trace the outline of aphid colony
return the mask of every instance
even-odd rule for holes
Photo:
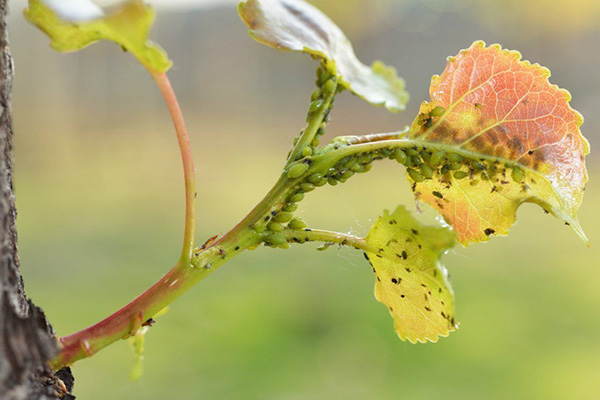
[[[373,161],[386,158],[395,160],[407,168],[407,173],[414,182],[420,183],[437,176],[450,186],[451,178],[459,180],[469,177],[472,185],[477,185],[480,180],[488,180],[497,181],[504,185],[509,183],[505,178],[510,169],[513,182],[523,183],[525,191],[526,187],[523,181],[525,175],[521,168],[507,163],[503,164],[498,161],[468,158],[462,155],[444,150],[430,150],[421,146],[401,148],[382,148],[374,151],[351,155],[342,158],[333,166],[327,169],[325,173],[317,172],[311,173],[312,157],[307,156],[291,165],[287,171],[287,178],[299,180],[280,211],[272,211],[270,215],[265,216],[265,226],[256,228],[267,233],[264,245],[276,247],[288,247],[289,245],[283,232],[286,228],[292,230],[306,229],[307,225],[303,220],[292,215],[298,207],[297,203],[304,199],[305,193],[313,191],[317,187],[323,186],[328,183],[333,186],[345,182],[356,173],[368,172],[372,167]],[[432,194],[443,199],[442,194],[436,191]],[[500,191],[502,186],[494,186],[496,191]]]

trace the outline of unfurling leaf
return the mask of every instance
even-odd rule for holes
[[[454,296],[445,267],[439,261],[440,256],[455,243],[455,235],[447,228],[423,226],[418,222],[403,207],[399,207],[390,215],[388,210],[375,222],[365,241],[375,250],[366,253],[376,277],[375,293],[376,299],[387,306],[394,320],[394,328],[400,339],[409,341],[413,343],[430,341],[436,342],[440,336],[446,336],[457,328],[455,317]]]
[[[361,98],[374,105],[383,106],[394,112],[403,110],[409,98],[404,81],[398,77],[395,69],[377,61],[370,68],[360,62],[356,57],[350,42],[339,28],[327,17],[314,7],[300,0],[248,0],[240,3],[238,9],[240,16],[250,29],[251,36],[257,41],[280,50],[304,52],[322,60],[323,65],[333,74],[340,77],[342,85]]]
[[[57,1],[29,0],[29,6],[24,12],[25,17],[50,37],[52,48],[60,52],[71,52],[79,50],[102,39],[110,40],[120,45],[123,49],[132,53],[146,68],[159,73],[167,71],[172,65],[164,49],[148,40],[149,31],[154,21],[155,16],[154,9],[141,0],[128,1],[106,12],[89,0],[81,0],[77,9],[70,9]]]
[[[410,177],[416,197],[433,206],[455,230],[461,244],[483,241],[493,234],[505,235],[516,220],[516,209],[524,202],[536,203],[574,228],[583,239],[587,240],[577,220],[577,212],[581,203],[587,176],[584,159],[589,152],[589,145],[579,130],[583,117],[569,106],[570,93],[548,82],[549,72],[546,68],[521,60],[518,52],[504,50],[498,45],[487,46],[482,42],[475,42],[470,48],[450,59],[442,75],[433,77],[430,90],[431,101],[422,103],[419,115],[411,127],[410,136],[420,147],[429,148],[428,157],[436,161],[433,178],[417,182]]]

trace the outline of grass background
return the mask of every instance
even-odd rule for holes
[[[593,246],[587,249],[570,229],[532,205],[521,206],[512,235],[468,248],[456,248],[445,257],[457,298],[458,331],[434,344],[413,345],[397,340],[388,311],[373,298],[373,276],[360,253],[334,248],[320,254],[310,245],[283,250],[263,249],[244,253],[178,300],[147,335],[145,376],[135,384],[127,381],[132,355],[123,341],[74,366],[77,398],[144,399],[209,397],[215,399],[454,399],[596,399],[600,397],[600,322],[599,215],[600,187],[595,180],[600,164],[593,153],[588,162],[590,177],[580,218]],[[74,55],[57,55],[47,48],[47,38],[23,22],[16,2],[11,19],[11,43],[16,65],[14,96],[16,187],[21,264],[28,295],[45,310],[60,336],[97,322],[147,288],[171,267],[178,257],[183,224],[183,189],[178,151],[168,116],[151,81],[134,61],[104,42]],[[153,37],[167,49],[176,63],[170,74],[188,120],[200,184],[199,194],[198,241],[226,232],[256,204],[277,178],[293,138],[302,127],[313,79],[314,63],[302,56],[280,54],[250,41],[230,2],[219,7],[160,10]],[[553,82],[572,91],[574,106],[587,118],[582,130],[595,148],[600,127],[600,78],[597,73],[600,12],[596,2],[582,0],[571,2],[366,1],[315,1],[350,35],[362,60],[382,59],[395,66],[406,80],[413,99],[405,114],[389,114],[345,93],[337,100],[327,137],[396,130],[410,123],[427,92],[430,76],[443,70],[445,58],[479,38],[521,50],[525,58],[551,68]],[[358,176],[341,186],[322,188],[306,198],[298,213],[313,226],[363,234],[384,208],[415,204],[399,165],[380,161],[368,175]]]

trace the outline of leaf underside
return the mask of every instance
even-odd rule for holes
[[[156,44],[148,40],[149,31],[154,22],[155,14],[154,9],[140,0],[127,1],[117,7],[105,12],[103,17],[90,20],[75,21],[57,12],[40,0],[29,0],[29,7],[24,10],[25,17],[49,36],[51,40],[51,47],[55,50],[61,52],[72,52],[77,51],[103,39],[115,42],[125,50],[131,52],[146,68],[159,73],[166,72],[172,64],[164,50]],[[81,0],[86,3],[90,0]]]
[[[376,277],[375,294],[376,298],[387,307],[394,320],[394,328],[400,339],[412,342],[436,342],[440,336],[446,336],[457,328],[455,316],[454,296],[445,267],[439,261],[440,256],[455,243],[455,236],[448,228],[422,226],[403,207],[399,207],[391,214],[387,211],[375,222],[365,241],[375,250],[366,253]]]
[[[372,104],[385,107],[389,110],[395,112],[404,110],[409,98],[403,79],[398,77],[395,69],[378,61],[374,62],[370,69],[356,58],[351,44],[341,30],[327,17],[316,8],[300,0],[248,0],[240,3],[238,7],[239,15],[249,28],[251,37],[264,44],[277,49],[306,53],[320,59],[325,67],[332,73],[341,78],[341,84],[353,93]]]
[[[436,168],[433,178],[417,182],[409,176],[417,199],[433,206],[453,228],[462,244],[483,241],[495,234],[505,235],[516,220],[516,209],[524,202],[536,203],[572,227],[587,242],[586,238],[577,220],[577,212],[581,203],[587,176],[584,159],[589,152],[589,144],[579,130],[583,117],[569,106],[570,93],[549,83],[550,72],[544,67],[521,60],[519,52],[504,50],[498,45],[487,46],[479,41],[450,59],[443,73],[432,78],[430,91],[431,101],[423,103],[410,131],[409,137],[426,146],[432,143],[443,144],[448,152],[460,151],[468,161],[460,167],[467,177],[455,178],[453,172],[443,174]]]

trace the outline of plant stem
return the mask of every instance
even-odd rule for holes
[[[332,79],[334,82],[333,90],[325,95],[323,103],[315,113],[309,113],[309,118],[307,126],[300,136],[289,156],[287,164],[288,165],[302,157],[302,151],[305,147],[310,145],[315,137],[321,125],[325,118],[326,114],[330,108],[333,100],[335,98],[337,86],[337,79]]]
[[[347,246],[366,251],[377,252],[377,249],[369,245],[364,238],[361,238],[353,235],[324,230],[310,229],[303,229],[301,230],[286,230],[283,232],[289,242],[295,243],[316,242],[323,242],[331,244],[337,244]]]
[[[166,73],[159,73],[149,70],[151,75],[155,81],[165,101],[174,124],[183,164],[185,187],[185,201],[186,199],[184,238],[180,259],[177,265],[181,268],[186,268],[190,266],[194,243],[196,223],[196,200],[195,173],[191,148],[187,129],[182,112],[175,94]]]

